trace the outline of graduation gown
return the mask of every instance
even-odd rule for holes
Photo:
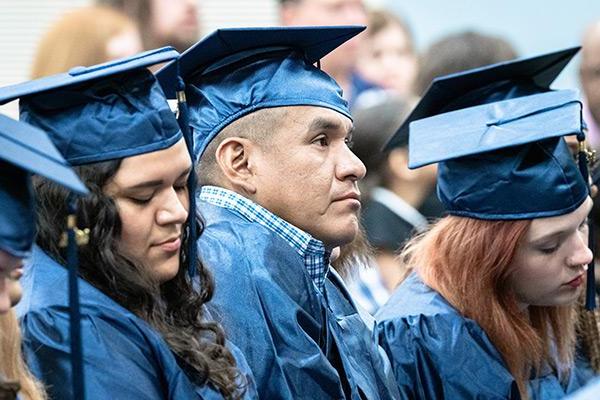
[[[200,386],[193,383],[186,375],[168,346],[158,333],[145,322],[85,281],[80,279],[81,322],[86,400],[175,399],[223,399],[219,392],[209,385]],[[36,377],[44,382],[52,399],[73,399],[71,379],[68,290],[68,271],[35,246],[31,261],[26,267],[22,281],[24,296],[17,309],[21,322],[24,351],[27,363]],[[243,370],[245,363],[238,352],[238,359]],[[251,398],[252,386],[247,397]]]
[[[430,399],[434,400],[449,399],[520,399],[516,383],[496,349],[480,326],[476,322],[461,315],[438,293],[424,284],[416,274],[412,273],[399,287],[377,314],[376,337],[388,355],[397,381],[402,391],[412,399]],[[579,388],[584,382],[578,371],[574,369],[567,384],[562,384],[556,375],[550,371],[529,381],[530,400],[541,399],[546,400],[561,399],[567,394]]]
[[[393,377],[385,374],[383,360],[369,330],[361,319],[338,278],[329,273],[322,293],[316,289],[298,253],[279,236],[257,223],[253,223],[232,211],[198,200],[198,215],[204,222],[205,229],[197,242],[200,258],[213,272],[216,283],[215,295],[209,306],[222,323],[230,340],[243,352],[254,375],[260,399],[399,399]]]

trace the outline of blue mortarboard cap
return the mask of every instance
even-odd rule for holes
[[[179,56],[170,46],[115,61],[90,67],[75,67],[68,72],[7,87],[0,89],[0,104],[20,98],[21,119],[46,131],[70,165],[87,164],[146,153],[166,148],[176,143],[182,136],[176,120],[156,79],[146,67],[173,60]]]
[[[170,147],[182,138],[182,134],[160,86],[153,75],[146,67],[176,59],[179,55],[173,48],[164,48],[111,62],[89,67],[75,67],[68,72],[0,89],[0,104],[20,98],[20,119],[45,130],[69,163],[73,165],[81,165],[122,158],[160,150]],[[66,249],[69,272],[69,298],[72,380],[74,398],[83,398],[85,393],[78,283],[78,250],[76,242],[76,203],[70,199]]]
[[[438,172],[438,195],[450,214],[482,219],[499,219],[506,220],[540,218],[565,214],[577,208],[589,194],[588,186],[562,137],[566,135],[582,135],[581,103],[577,92],[569,90],[551,91],[549,85],[579,49],[577,47],[540,56],[501,63],[439,78],[434,81],[421,101],[388,144],[392,148],[397,137],[409,130],[409,167],[413,168],[440,161]]]
[[[221,29],[214,32],[182,54],[178,64],[179,72],[187,84],[186,91],[190,125],[194,131],[194,155],[198,158],[215,135],[228,124],[241,117],[259,109],[282,106],[307,105],[326,107],[350,117],[347,103],[342,97],[341,89],[333,79],[313,65],[330,52],[366,28],[359,26],[338,26],[334,27],[274,27]],[[169,97],[174,97],[177,72],[177,63],[171,63],[157,73],[158,79]]]
[[[450,214],[489,220],[506,220],[529,219],[562,215],[572,212],[583,203],[589,194],[588,153],[580,146],[577,165],[562,136],[575,135],[581,143],[585,139],[581,103],[577,92],[569,90],[551,91],[549,86],[580,48],[576,47],[539,56],[500,63],[435,79],[421,101],[388,144],[387,148],[394,147],[402,135],[409,134],[409,167],[414,168],[439,161],[437,194]],[[594,260],[587,270],[586,309],[595,309]]]
[[[44,132],[28,124],[0,115],[0,249],[7,251],[17,257],[26,257],[31,248],[35,232],[35,221],[30,177],[30,173],[36,173],[54,181],[80,194],[86,194],[87,190],[57,150]]]

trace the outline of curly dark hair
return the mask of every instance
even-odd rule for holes
[[[77,220],[80,228],[90,228],[90,244],[79,247],[80,276],[120,304],[148,323],[161,334],[192,381],[200,385],[210,382],[226,399],[237,399],[243,396],[246,382],[237,369],[235,359],[225,345],[225,336],[218,322],[204,320],[204,305],[212,298],[214,286],[212,276],[199,260],[195,261],[198,280],[195,288],[185,268],[180,268],[174,279],[159,285],[149,277],[143,266],[119,253],[117,246],[121,231],[121,222],[116,205],[112,199],[104,194],[103,189],[120,167],[120,159],[76,167],[76,171],[89,190],[91,195],[77,200],[78,210]],[[58,246],[58,239],[66,228],[68,191],[44,178],[34,177],[34,186],[37,204],[38,222],[37,244],[55,260],[64,265],[66,257],[64,250]],[[187,265],[188,232],[187,228],[182,241],[180,266]]]

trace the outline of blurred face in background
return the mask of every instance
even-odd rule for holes
[[[171,45],[181,52],[195,43],[199,38],[200,34],[198,4],[198,0],[151,0],[151,22],[155,44],[159,46]]]
[[[290,26],[315,25],[367,25],[367,13],[362,0],[298,0],[286,3],[281,10],[281,21],[283,25]],[[354,68],[358,55],[359,47],[362,40],[362,35],[358,35],[343,44],[323,59],[321,65],[326,72],[334,75],[338,71],[350,71]]]
[[[389,24],[373,34],[368,36],[363,40],[358,65],[358,70],[364,78],[386,89],[392,90],[401,96],[410,96],[418,65],[417,57],[413,50],[411,41],[406,31],[396,24]]]
[[[587,29],[582,42],[582,47],[580,71],[580,77],[583,91],[585,95],[587,104],[596,122],[600,122],[600,22]]]
[[[131,56],[140,52],[143,51],[143,47],[140,34],[137,28],[132,25],[130,28],[126,29],[109,39],[106,45],[106,55],[108,60],[112,60]]]

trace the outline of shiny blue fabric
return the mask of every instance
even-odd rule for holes
[[[23,98],[20,102],[20,119],[46,131],[66,159],[73,165],[80,165],[121,158],[156,151],[170,147],[182,138],[182,133],[161,89],[153,75],[145,69],[140,69],[115,76],[111,76],[85,87],[81,86],[62,88]]]
[[[581,389],[566,398],[566,400],[598,400],[600,397],[600,378],[597,378]]]
[[[85,281],[80,279],[81,315],[86,396],[87,400],[176,399],[222,399],[221,395],[209,385],[198,386],[190,381],[165,342],[150,326]],[[35,245],[32,258],[26,269],[22,281],[24,296],[16,309],[21,322],[24,350],[27,362],[32,371],[48,388],[50,397],[54,399],[72,399],[69,329],[67,286],[68,271],[49,257]],[[241,355],[233,349],[241,369],[251,380],[251,376]],[[246,399],[256,397],[252,385]]]
[[[0,249],[8,252],[17,257],[27,257],[32,246],[35,232],[35,217],[33,209],[33,195],[31,186],[30,173],[37,173],[80,194],[88,193],[86,188],[66,162],[44,132],[28,124],[0,115]]]
[[[205,74],[198,79],[188,81],[188,86],[186,90],[189,107],[190,124],[193,128],[195,144],[194,155],[199,158],[212,139],[226,126],[235,120],[254,111],[265,108],[285,106],[317,106],[331,109],[351,118],[347,101],[343,99],[341,89],[334,80],[321,70],[306,62],[301,54],[288,49],[285,56],[256,60],[229,70]]]
[[[198,200],[198,217],[204,221],[205,230],[197,242],[200,258],[213,272],[216,284],[215,296],[210,305],[214,316],[222,323],[228,337],[244,354],[255,377],[260,399],[401,399],[392,377],[384,372],[384,364],[369,330],[359,316],[341,282],[333,274],[329,273],[322,293],[317,291],[296,251],[280,237],[257,223],[251,223],[235,212]]]
[[[437,194],[449,214],[489,220],[508,220],[541,218],[567,214],[578,208],[589,195],[588,185],[583,178],[563,138],[552,138],[546,140],[442,162],[438,164],[438,177]]]
[[[342,90],[330,76],[313,65],[340,45],[364,30],[364,26],[309,26],[305,27],[265,27],[218,29],[184,52],[177,62],[172,62],[158,72],[157,76],[169,98],[175,98],[177,70],[185,82],[190,125],[193,129],[194,139],[194,158],[199,159],[209,142],[226,126],[235,120],[256,110],[284,106],[317,106],[331,109],[351,118],[347,102],[342,96]]]
[[[581,101],[577,92],[572,90],[553,91],[548,87],[580,48],[571,48],[530,58],[513,60],[436,78],[419,103],[388,144],[388,148],[399,145],[408,132],[409,142],[409,167],[414,168],[438,162],[438,196],[449,214],[487,220],[512,220],[531,219],[564,215],[576,209],[589,194],[587,169],[583,159],[578,166],[561,136],[576,135],[578,140],[584,140]]]
[[[378,341],[390,358],[395,377],[402,391],[412,399],[450,400],[459,399],[520,399],[516,383],[506,367],[499,353],[481,328],[476,322],[461,315],[439,294],[424,284],[416,274],[412,273],[399,287],[376,315],[377,324],[375,330]],[[551,371],[529,382],[530,400],[547,400],[562,399],[566,394],[574,391],[584,384],[584,379],[578,370],[574,369],[567,383],[563,385]]]
[[[14,256],[23,258],[29,255],[34,238],[35,232],[35,219],[32,188],[30,177],[28,172],[4,161],[0,160],[0,250],[4,250]]]

